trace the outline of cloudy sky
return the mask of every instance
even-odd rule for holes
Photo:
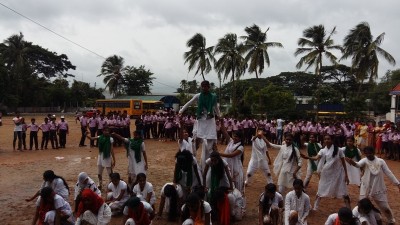
[[[89,83],[93,86],[96,81],[97,87],[104,87],[103,79],[96,77],[100,72],[100,68],[106,57],[116,54],[123,57],[126,65],[144,65],[155,74],[153,93],[173,93],[182,79],[201,81],[201,76],[194,77],[194,72],[189,72],[184,64],[183,53],[188,50],[185,43],[196,33],[201,33],[206,37],[208,46],[217,44],[218,39],[229,33],[235,33],[239,36],[244,35],[244,27],[256,24],[264,30],[268,29],[268,42],[282,42],[284,48],[269,49],[271,66],[265,69],[262,77],[273,76],[285,71],[296,71],[295,65],[299,59],[294,56],[298,38],[302,36],[302,31],[310,26],[323,24],[328,31],[337,26],[337,32],[333,37],[336,44],[341,44],[345,35],[361,21],[369,22],[374,38],[385,31],[386,35],[381,47],[391,53],[397,61],[397,65],[393,67],[381,59],[379,76],[383,76],[386,71],[400,68],[400,17],[398,13],[400,6],[400,0],[385,0],[381,1],[371,0],[284,0],[280,1],[262,0],[249,0],[245,1],[229,0],[105,0],[0,0],[0,39],[3,40],[12,35],[22,32],[27,40],[53,51],[66,54],[77,69],[69,72],[76,75],[75,79]],[[59,34],[98,54],[94,54],[69,42],[9,10],[4,5],[36,21]],[[212,72],[206,76],[210,81],[218,83],[216,74]],[[243,79],[255,76],[254,74],[246,74]]]

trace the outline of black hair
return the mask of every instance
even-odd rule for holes
[[[268,207],[269,203],[269,199],[270,200],[266,194],[265,196],[265,192],[272,193],[270,194],[274,193],[274,195],[277,189],[276,185],[272,183],[268,183],[265,187],[264,198],[261,204],[262,204],[262,210],[263,214],[266,214],[269,209]]]
[[[229,190],[225,187],[218,187],[213,194],[213,196],[210,202],[211,208],[212,208],[211,215],[211,219],[214,221],[218,221],[218,220],[221,210],[222,209],[217,206],[219,205],[218,203],[225,200],[226,196],[227,198],[226,194],[228,191]]]
[[[176,189],[175,186],[169,184],[164,187],[164,195],[169,198],[169,206],[168,217],[168,221],[176,221],[179,214],[177,213],[179,212],[178,205],[178,199],[179,197]]]
[[[133,185],[135,186],[135,185],[139,183],[139,179],[144,178],[146,181],[147,177],[146,174],[142,173],[140,173],[136,175],[136,179]]]
[[[285,138],[290,137],[292,140],[292,145],[291,143],[292,148],[292,152],[289,158],[289,161],[292,161],[293,159],[297,162],[298,159],[297,158],[296,150],[293,142],[293,135],[290,133],[286,133],[285,136]]]
[[[299,179],[294,179],[293,183],[293,187],[296,185],[300,185],[303,189],[304,187],[304,185],[303,180]]]
[[[338,216],[340,220],[344,220],[350,222],[347,224],[352,225],[357,225],[359,220],[355,217],[353,215],[352,210],[346,207],[341,207],[338,212]]]
[[[201,216],[202,217],[204,213],[204,203],[202,199],[196,194],[194,193],[192,193],[188,195],[186,199],[185,204],[182,211],[182,221],[184,221],[190,217],[190,210],[188,206],[189,205],[193,205],[198,204],[198,207],[200,207],[201,213],[200,217]]]
[[[53,189],[50,187],[43,187],[40,192],[40,195],[42,199],[46,199],[53,193]]]
[[[362,198],[364,199],[359,200],[358,204],[358,208],[359,210],[362,209],[364,211],[369,211],[373,210],[378,213],[381,213],[379,209],[376,208],[373,204],[370,199],[366,198]]]
[[[187,177],[186,186],[190,187],[192,185],[193,181],[193,172],[192,174],[193,166],[193,156],[191,152],[187,150],[183,150],[176,153],[175,157],[176,157],[175,171],[174,176],[174,181],[177,182],[182,179],[183,176],[182,171],[186,172],[187,173]]]
[[[112,173],[110,175],[111,180],[114,179],[121,180],[120,174],[116,172]]]
[[[215,151],[214,151],[210,154],[210,158],[216,158],[218,162],[217,163],[215,166],[211,166],[211,170],[216,170],[217,177],[219,180],[223,179],[225,171],[225,167],[222,159],[219,153]]]
[[[370,152],[375,153],[375,151],[374,147],[370,146],[365,146],[367,147],[364,147],[363,151],[366,152]]]
[[[201,82],[201,86],[206,85],[210,86],[210,82],[208,80],[204,80]]]
[[[46,181],[50,181],[50,180],[52,181],[57,178],[61,179],[68,192],[69,195],[69,187],[66,181],[63,177],[55,175],[54,171],[50,170],[46,170],[43,174],[43,179]]]

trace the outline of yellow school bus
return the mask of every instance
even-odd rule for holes
[[[138,117],[147,112],[156,112],[164,110],[164,103],[161,101],[146,100],[132,99],[128,99],[124,100],[120,99],[101,99],[96,101],[96,109],[106,115],[111,112],[118,112],[118,111],[122,112],[126,110],[128,114],[132,117]]]

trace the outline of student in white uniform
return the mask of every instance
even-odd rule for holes
[[[185,104],[179,112],[180,117],[184,111],[192,104],[197,101],[198,105],[196,113],[197,119],[197,124],[195,124],[196,128],[196,138],[206,139],[208,150],[210,153],[213,144],[217,142],[217,138],[216,119],[220,117],[220,112],[219,108],[217,104],[217,98],[215,94],[210,92],[210,85],[209,81],[204,80],[201,84],[202,92],[195,95],[190,101]]]
[[[35,215],[33,219],[32,224],[36,224],[39,219],[39,224],[44,224],[53,225],[55,224],[58,219],[62,224],[65,223],[70,224],[74,222],[73,220],[72,211],[70,206],[68,202],[66,201],[60,196],[55,193],[51,187],[44,187],[41,191],[40,196],[37,200],[36,205],[36,210]]]
[[[196,158],[189,152],[189,151],[186,150],[179,152],[178,151],[175,157],[176,159],[174,173],[174,183],[179,184],[182,186],[184,192],[184,196],[186,196],[189,192],[190,194],[191,189],[196,186],[202,186],[202,181],[200,176],[201,172],[198,167]]]
[[[225,149],[224,153],[220,153],[220,156],[225,158],[225,159],[228,164],[235,187],[244,195],[244,179],[243,162],[242,162],[244,151],[244,147],[242,141],[242,133],[237,132],[230,137],[226,129],[223,125],[221,119],[221,130],[225,138],[225,140],[229,140],[229,142]]]
[[[103,133],[102,135],[95,137],[90,137],[88,132],[86,133],[86,137],[91,140],[98,140],[98,144],[99,152],[97,164],[98,168],[99,189],[102,189],[103,174],[104,168],[106,168],[109,178],[112,172],[112,169],[115,165],[116,162],[114,154],[113,147],[114,140],[110,135],[110,133],[109,128],[104,128]]]
[[[54,192],[59,195],[67,201],[68,201],[69,197],[69,187],[67,183],[63,177],[58,176],[51,170],[46,170],[43,174],[43,178],[44,182],[43,182],[41,187],[35,195],[30,198],[24,199],[28,202],[33,200],[40,195],[41,191],[44,187],[51,187]]]
[[[315,203],[314,204],[314,210],[317,210],[319,206],[319,203],[322,197],[343,198],[345,203],[348,208],[350,208],[350,199],[348,193],[347,186],[348,182],[348,178],[345,160],[343,151],[339,149],[339,147],[333,145],[332,139],[330,135],[325,135],[324,140],[325,148],[320,150],[317,156],[312,157],[306,156],[302,154],[302,157],[306,159],[319,160],[318,170],[317,170],[320,174],[320,180],[318,186],[318,190]]]
[[[353,215],[358,218],[361,224],[362,225],[382,225],[383,223],[381,217],[380,211],[376,208],[368,198],[364,198],[359,201],[357,206],[353,209]]]
[[[259,225],[269,225],[278,224],[279,218],[283,209],[284,205],[284,201],[282,195],[279,193],[277,191],[276,185],[272,183],[268,183],[265,187],[263,192],[260,196],[259,200],[258,217]]]
[[[206,160],[206,164],[203,173],[203,178],[206,188],[208,196],[208,200],[212,202],[212,200],[218,187],[224,187],[233,191],[234,185],[228,165],[226,161],[221,158],[220,153],[215,151],[211,153],[210,158]]]
[[[153,186],[150,182],[147,182],[146,177],[147,176],[143,173],[139,173],[137,176],[136,183],[135,181],[136,185],[133,188],[132,192],[134,196],[139,197],[141,201],[145,201],[151,205],[154,210],[155,208],[156,196],[154,191]]]
[[[106,203],[110,206],[112,213],[112,215],[116,215],[122,212],[125,202],[129,199],[128,188],[127,184],[122,180],[121,181],[120,174],[118,173],[112,173],[110,177],[111,177],[111,181],[108,185],[108,190]]]
[[[153,220],[155,214],[153,209],[150,205],[150,204],[145,201],[141,201],[138,197],[131,197],[127,202],[125,205],[124,210],[123,209],[124,220],[123,220],[125,225],[148,225],[152,224],[152,218]]]
[[[361,225],[358,219],[352,213],[351,209],[350,209],[346,207],[343,207],[339,209],[338,213],[334,213],[330,215],[325,223],[325,225]]]
[[[146,174],[148,168],[147,153],[146,155],[145,145],[144,141],[139,131],[134,131],[133,134],[134,138],[125,138],[115,133],[112,134],[112,136],[119,140],[124,141],[128,159],[128,172],[129,176],[128,181],[129,188],[133,188],[133,184],[136,179],[137,174],[142,173]]]
[[[187,196],[185,204],[181,207],[182,213],[182,217],[183,225],[198,224],[210,225],[211,223],[211,207],[209,203],[203,200],[195,193],[192,193]]]
[[[304,143],[304,144],[307,148],[307,154],[309,157],[313,157],[316,156],[322,147],[321,144],[316,142],[316,134],[311,133],[309,136],[309,143]],[[314,172],[318,171],[317,170],[318,161],[316,161],[309,159],[307,163],[307,171],[305,179],[305,188],[307,188]]]
[[[75,192],[74,196],[75,206],[75,213],[77,210],[77,208],[81,200],[81,194],[84,189],[90,189],[97,194],[97,195],[101,197],[101,191],[97,186],[94,181],[90,178],[86,172],[81,172],[78,176],[78,180],[75,186]]]
[[[280,149],[278,154],[275,159],[274,164],[274,172],[277,177],[278,175],[278,181],[277,183],[278,187],[278,191],[283,194],[286,188],[291,188],[295,179],[300,177],[301,175],[300,169],[302,164],[302,158],[301,160],[299,149],[292,144],[293,140],[292,134],[288,133],[285,136],[285,141],[284,145],[277,145],[270,143],[271,147]]]
[[[373,199],[376,204],[380,209],[385,216],[388,221],[388,224],[395,224],[395,219],[392,212],[391,208],[389,207],[387,195],[387,189],[384,180],[384,175],[386,175],[389,179],[393,183],[400,189],[400,183],[388,167],[385,161],[375,156],[375,149],[370,146],[366,146],[363,151],[366,158],[361,159],[359,162],[355,162],[351,159],[347,158],[346,160],[352,165],[364,170],[364,174],[361,180],[360,195],[360,199],[368,197],[368,198]]]
[[[307,218],[309,214],[311,206],[310,205],[310,200],[309,196],[305,193],[304,192],[304,188],[303,181],[300,179],[295,179],[293,183],[293,189],[295,190],[288,192],[285,198],[285,210],[284,219],[285,225],[290,225],[289,221],[297,220],[296,224],[305,225],[307,225]],[[293,218],[293,214],[294,215],[296,215],[296,218]],[[291,211],[293,211],[297,212],[295,214]]]
[[[346,158],[350,158],[354,161],[357,162],[361,160],[361,152],[354,144],[354,137],[347,137],[346,140],[346,146],[340,149],[344,151],[344,154]],[[361,172],[359,168],[351,166],[348,162],[346,162],[346,166],[349,180],[349,184],[354,184],[358,186],[360,186],[361,178]]]
[[[161,190],[161,195],[159,209],[157,215],[157,219],[161,218],[164,211],[168,213],[168,221],[173,222],[174,222],[178,221],[179,217],[179,212],[178,208],[180,204],[183,200],[183,191],[181,185],[177,184],[175,184],[171,182],[172,183],[166,183]]]
[[[94,225],[106,225],[110,223],[112,213],[110,207],[104,201],[104,200],[90,189],[84,189],[82,192],[82,200],[78,206],[78,210],[76,214],[77,219],[75,225],[87,224]]]
[[[271,159],[268,153],[267,144],[266,138],[262,130],[259,130],[256,136],[252,137],[251,142],[252,140],[252,150],[251,157],[250,161],[248,165],[247,174],[245,183],[246,187],[250,182],[250,181],[256,170],[261,169],[265,177],[266,177],[267,183],[271,183],[273,182],[271,174],[269,167],[270,164],[271,166]]]
[[[194,147],[194,145],[193,138],[189,136],[189,134],[184,125],[183,121],[182,120],[180,121],[179,136],[178,142],[179,146],[179,150],[181,151],[186,150],[193,154],[195,157],[196,155],[196,150]]]

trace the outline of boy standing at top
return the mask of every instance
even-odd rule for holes
[[[219,108],[217,104],[217,96],[213,93],[210,92],[210,85],[209,81],[204,80],[201,84],[201,89],[202,89],[201,93],[196,94],[190,101],[185,104],[179,112],[179,116],[192,104],[196,101],[198,102],[198,107],[196,112],[197,120],[197,128],[195,128],[197,131],[197,138],[204,139],[207,141],[206,145],[209,149],[206,150],[211,151],[213,145],[217,142],[216,119],[220,117],[220,112]]]

